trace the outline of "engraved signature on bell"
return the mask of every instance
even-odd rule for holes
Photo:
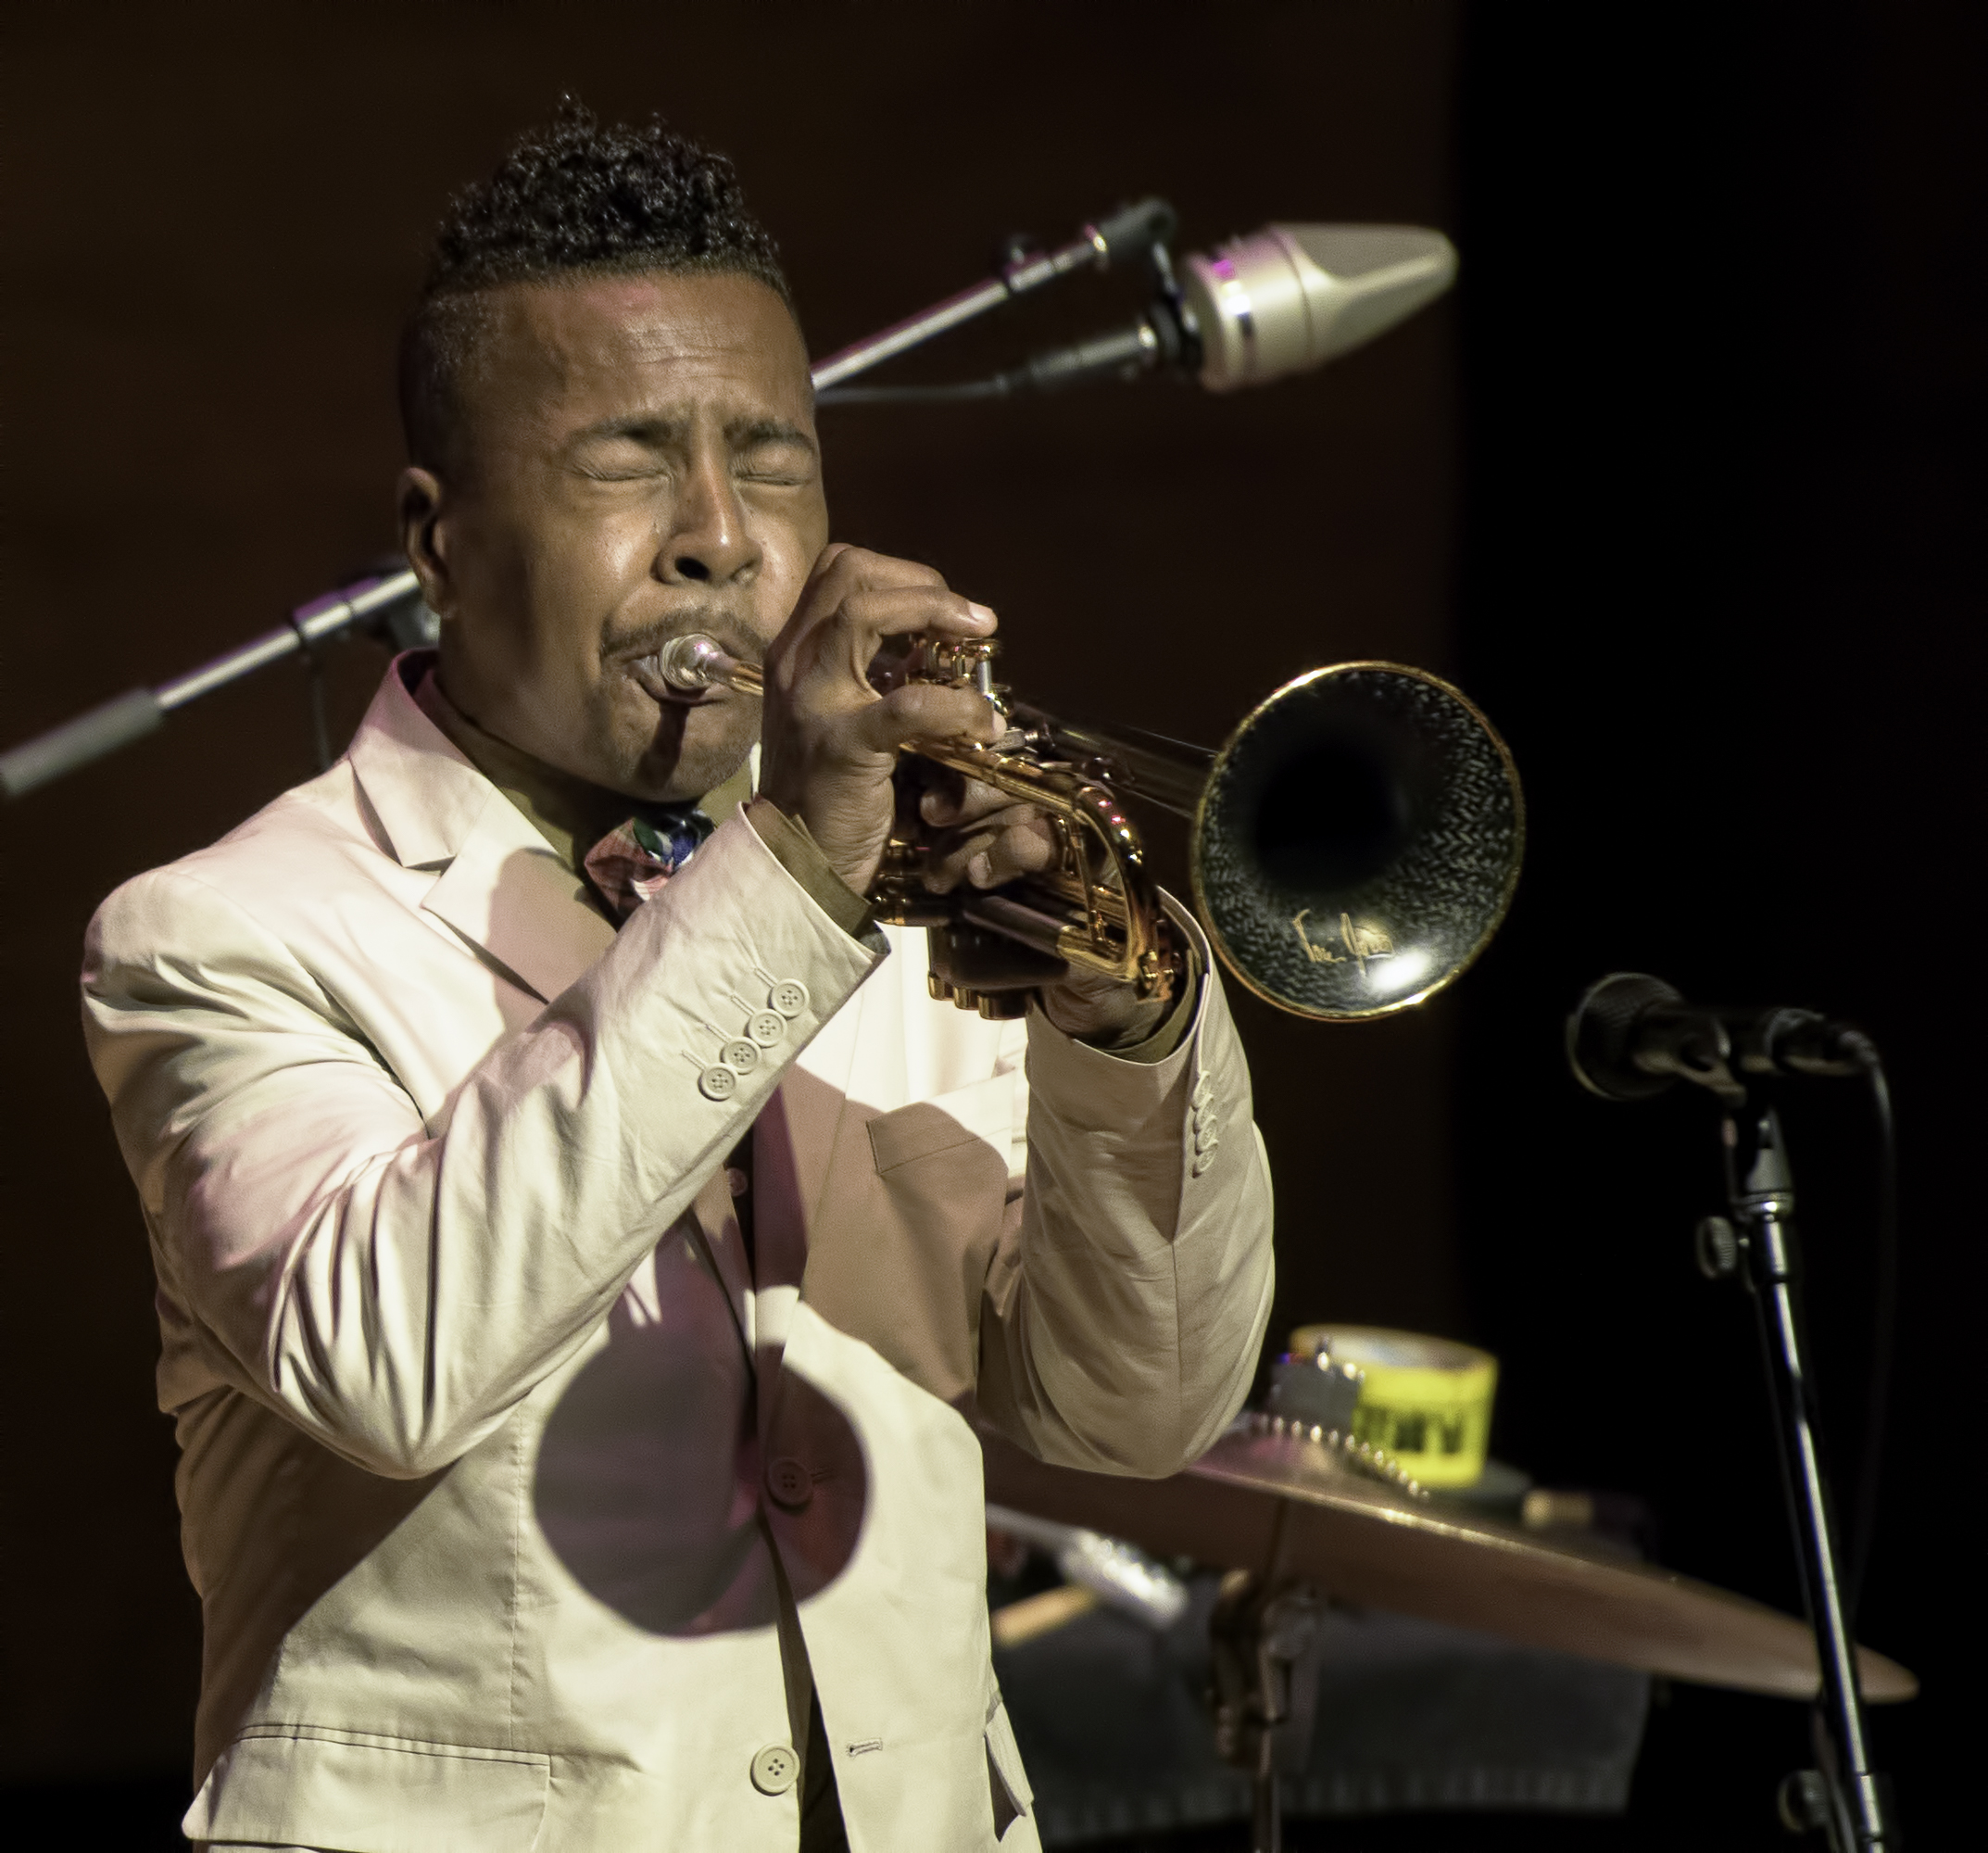
[[[1367,961],[1393,956],[1396,949],[1387,930],[1370,922],[1354,923],[1344,911],[1339,916],[1339,935],[1345,951],[1337,952],[1327,944],[1320,943],[1308,935],[1304,924],[1312,910],[1306,907],[1292,917],[1291,924],[1309,960],[1314,964],[1331,964],[1352,961],[1357,964],[1364,977]]]

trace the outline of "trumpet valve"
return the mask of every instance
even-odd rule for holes
[[[1000,647],[994,638],[964,639],[925,637],[912,669],[917,679],[956,687],[971,687],[990,701],[1000,704],[1001,692],[993,676],[994,662]]]
[[[936,1002],[950,1002],[959,1010],[974,1012],[986,1020],[1010,1020],[1025,1016],[1031,992],[1026,989],[983,991],[952,985],[935,971],[927,971],[928,994]]]

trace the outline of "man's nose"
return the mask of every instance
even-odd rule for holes
[[[749,534],[744,507],[732,477],[729,457],[721,452],[698,454],[682,485],[657,561],[657,574],[666,583],[749,583],[761,561],[761,548]]]

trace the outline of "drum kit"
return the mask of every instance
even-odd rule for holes
[[[1164,1481],[1141,1481],[1046,1465],[993,1433],[982,1432],[988,1505],[1130,1543],[1151,1555],[1231,1571],[1215,1614],[1215,1733],[1224,1756],[1255,1779],[1257,1848],[1278,1847],[1277,1777],[1284,1733],[1302,1706],[1291,1688],[1292,1671],[1310,1644],[1310,1620],[1326,1603],[1367,1607],[1490,1633],[1518,1644],[1684,1681],[1793,1700],[1816,1700],[1820,1681],[1815,1635],[1808,1623],[1737,1595],[1638,1560],[1603,1540],[1563,1527],[1549,1534],[1487,1517],[1374,1469],[1337,1433],[1248,1414],[1187,1470]],[[1896,1703],[1915,1696],[1917,1680],[1895,1661],[1859,1646],[1857,1667],[1866,1703]]]
[[[1183,1473],[1154,1482],[1046,1465],[993,1434],[982,1435],[989,1504],[1127,1540],[1154,1555],[1246,1571],[1266,1583],[1309,1582],[1326,1597],[1491,1632],[1518,1643],[1685,1681],[1785,1698],[1814,1699],[1819,1680],[1814,1638],[1806,1623],[1755,1601],[1635,1559],[1562,1527],[1552,1535],[1478,1516],[1461,1505],[1421,1498],[1348,1466],[1340,1449],[1293,1429],[1276,1433],[1263,1418],[1246,1417]],[[1918,1683],[1905,1668],[1866,1647],[1857,1651],[1866,1699],[1886,1704],[1913,1697]]]

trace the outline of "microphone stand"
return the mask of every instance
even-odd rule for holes
[[[157,731],[170,713],[269,664],[300,653],[314,666],[321,646],[356,627],[373,630],[400,649],[434,640],[434,621],[422,603],[414,574],[405,570],[373,576],[312,600],[292,611],[284,624],[158,687],[132,689],[0,755],[0,792],[13,800]],[[321,761],[330,763],[313,681],[313,712]]]
[[[1888,1780],[1872,1769],[1851,1620],[1844,1595],[1831,1497],[1818,1440],[1816,1399],[1800,1289],[1793,1177],[1778,1115],[1769,1107],[1752,1114],[1736,1087],[1722,1116],[1721,1134],[1730,1221],[1709,1217],[1699,1229],[1700,1267],[1712,1279],[1743,1275],[1755,1307],[1781,1465],[1783,1489],[1796,1545],[1806,1607],[1816,1637],[1822,1692],[1816,1716],[1818,1768],[1792,1774],[1781,1786],[1780,1813],[1790,1830],[1823,1829],[1833,1853],[1855,1853],[1899,1846]]]

